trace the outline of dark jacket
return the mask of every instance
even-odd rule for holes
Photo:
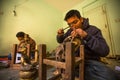
[[[83,25],[83,30],[87,32],[89,34],[84,38],[83,39],[83,43],[85,47],[84,46],[85,55],[85,59],[92,60],[90,59],[94,60],[98,60],[101,58],[99,57],[104,57],[108,55],[109,53],[109,48],[105,40],[102,35],[101,30],[96,27],[92,25],[89,25],[89,20],[84,18]],[[72,30],[73,29],[68,29],[68,30],[65,34],[61,36],[57,36],[57,41],[58,43],[62,43],[65,38],[69,36]],[[75,53],[77,57],[79,54],[79,50]]]

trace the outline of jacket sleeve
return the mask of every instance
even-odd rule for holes
[[[58,43],[62,43],[64,39],[64,35],[59,36],[58,34],[56,37]]]
[[[99,29],[95,29],[91,31],[88,31],[88,35],[83,39],[87,42],[85,44],[88,48],[89,46],[90,51],[91,49],[93,53],[99,56],[104,57],[108,55],[109,53],[109,48],[105,40],[102,35],[100,30]],[[90,33],[90,34],[89,35],[89,33]]]
[[[66,38],[70,35],[72,30],[70,28],[65,34],[60,36],[58,34],[56,37],[58,43],[62,43],[64,40]]]

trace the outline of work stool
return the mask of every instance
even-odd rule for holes
[[[21,57],[19,56],[17,56],[17,52],[18,44],[13,44],[12,51],[12,55],[11,68],[14,69],[20,69],[20,64],[18,63],[16,63],[17,58]],[[35,56],[34,60],[31,60],[31,62],[37,62],[38,60],[38,51],[35,52]],[[27,56],[30,57],[30,50],[31,52],[30,48],[30,44],[27,44]],[[36,48],[37,50],[37,45]]]
[[[80,55],[79,57],[75,57],[74,52],[74,43],[68,42],[66,42],[65,47],[65,62],[55,61],[57,60],[52,60],[46,57],[46,45],[44,44],[40,44],[38,48],[39,52],[39,80],[47,80],[47,78],[48,77],[47,74],[47,65],[48,65],[62,69],[66,70],[65,71],[64,76],[65,77],[61,79],[64,80],[75,80],[75,66],[79,65],[79,78],[76,80],[84,80],[84,46],[82,45],[80,45]],[[58,80],[58,78],[60,78],[62,74],[61,72],[60,74],[53,76],[50,78],[48,80]]]

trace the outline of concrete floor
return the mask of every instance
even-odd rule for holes
[[[19,71],[20,70],[14,70],[10,68],[4,68],[0,69],[0,80],[19,80],[19,73],[18,75]],[[120,61],[113,59],[107,59],[108,64],[105,64],[108,66],[114,70],[115,70],[116,65],[117,66],[120,66]],[[50,75],[51,73],[52,75],[52,73],[54,70],[55,69],[52,69],[48,70],[48,75],[47,73],[49,79]],[[119,73],[120,75],[120,71],[116,71]],[[35,80],[40,80],[38,78]]]
[[[9,68],[3,68],[5,69],[1,69],[0,72],[0,80],[19,80],[19,76],[18,72],[20,71],[16,70],[13,70]]]
[[[0,71],[0,80],[20,80],[19,75],[19,70],[15,69],[7,68],[1,68]],[[55,71],[55,68],[50,68],[49,70],[48,68],[47,75],[48,77],[46,78],[51,78],[49,77],[53,76],[52,72]],[[38,76],[35,80],[39,80]]]

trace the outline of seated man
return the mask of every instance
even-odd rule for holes
[[[66,33],[64,33],[64,29],[59,29],[57,33],[57,42],[59,43],[63,43],[66,38],[70,36],[74,37],[78,37],[79,40],[83,39],[82,40],[82,44],[84,45],[85,59],[85,72],[84,76],[85,80],[119,80],[116,77],[114,72],[108,67],[101,62],[100,61],[100,57],[104,57],[108,55],[109,53],[109,48],[105,40],[102,35],[101,30],[99,29],[95,26],[89,24],[89,20],[85,18],[81,17],[81,16],[78,10],[70,10],[66,15],[64,19],[66,21],[70,28],[68,29]],[[75,73],[76,76],[79,76],[79,70],[80,69],[76,68]],[[79,47],[78,49],[75,53],[75,56],[79,56]]]
[[[34,56],[36,43],[28,34],[25,34],[24,40],[25,38],[26,43],[32,45],[30,46],[31,50],[30,48],[31,52],[30,50],[31,55],[31,59],[34,59],[35,55]]]
[[[25,58],[28,62],[29,64],[29,60],[28,59],[30,58],[27,58],[27,44],[30,44],[31,45],[30,49],[31,47],[30,51],[31,49],[30,53],[30,57],[33,58],[34,58],[35,47],[36,43],[33,39],[28,36],[28,34],[26,34],[23,32],[18,32],[16,35],[17,38],[20,42],[18,46],[18,53],[21,53],[24,59]]]

